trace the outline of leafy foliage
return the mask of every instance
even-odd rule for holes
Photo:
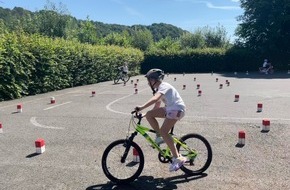
[[[122,65],[125,61],[129,63],[130,70],[135,74],[139,71],[139,66],[144,58],[143,53],[139,50],[131,48],[126,48],[115,46],[95,46],[87,44],[83,44],[75,41],[69,41],[59,38],[54,39],[47,37],[43,37],[37,34],[28,36],[22,33],[6,33],[1,33],[0,44],[0,100],[19,98],[25,95],[35,94],[57,90],[73,86],[77,86],[96,83],[102,81],[111,80],[115,72],[114,68]]]
[[[236,32],[239,37],[239,43],[248,48],[255,51],[263,56],[267,56],[272,55],[271,57],[276,57],[276,59],[282,55],[290,58],[290,51],[289,47],[290,41],[290,2],[286,0],[264,1],[262,0],[241,0],[241,7],[245,10],[244,14],[239,17],[239,21],[242,22]]]

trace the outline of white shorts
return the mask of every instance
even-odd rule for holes
[[[167,110],[165,107],[165,117],[169,119],[174,119],[179,120],[183,118],[185,114],[186,113],[182,110]]]

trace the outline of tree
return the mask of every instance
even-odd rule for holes
[[[191,49],[197,48],[201,48],[205,47],[205,40],[201,31],[200,30],[193,33],[185,33],[181,36],[179,40],[180,40],[181,47],[184,49],[189,48],[193,48]]]
[[[246,47],[265,55],[272,54],[279,54],[281,55],[286,53],[289,58],[290,49],[289,51],[290,37],[290,0],[277,0],[273,1],[257,0],[241,0],[241,6],[244,10],[244,14],[238,17],[238,19],[241,23],[237,29],[236,33],[239,37],[238,42],[243,44]]]
[[[102,39],[102,43],[100,44],[107,45],[113,45],[126,47],[130,47],[130,41],[129,34],[126,32],[124,32],[121,34],[114,32],[107,35],[107,36]]]
[[[219,25],[215,28],[211,28],[207,26],[201,29],[201,33],[204,35],[205,41],[206,46],[212,48],[212,47],[216,47],[221,48],[228,47],[229,43],[229,39],[227,37],[227,33],[224,27]]]
[[[97,38],[96,27],[93,23],[94,22],[90,21],[88,16],[87,15],[87,20],[81,22],[81,26],[78,33],[78,40],[83,43],[87,43],[94,44],[97,42]]]
[[[37,21],[39,29],[39,32],[50,37],[64,37],[66,33],[65,29],[68,21],[69,20],[69,16],[68,12],[65,7],[62,3],[59,4],[59,8],[57,8],[55,4],[50,2],[51,1],[47,1],[47,5],[45,5],[45,10],[40,10],[37,16]]]
[[[180,44],[178,40],[175,40],[170,37],[167,37],[162,39],[157,42],[155,42],[151,48],[151,50],[156,49],[163,51],[172,52],[176,52],[180,50],[181,50],[181,48]]]
[[[132,46],[139,49],[144,51],[148,49],[153,42],[153,36],[151,32],[147,29],[141,30],[140,28],[139,30],[135,30],[132,35]]]

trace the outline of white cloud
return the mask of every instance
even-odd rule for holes
[[[205,3],[208,8],[218,9],[229,10],[237,10],[241,8],[237,6],[216,6],[214,5],[210,2],[204,1],[200,1],[201,3]]]
[[[199,3],[205,4],[208,8],[216,9],[229,10],[237,10],[242,9],[238,6],[217,6],[212,3],[208,1],[192,0],[176,0],[174,1],[184,2]],[[230,0],[233,2],[237,2],[240,0]]]

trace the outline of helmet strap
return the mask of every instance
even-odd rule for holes
[[[152,89],[153,95],[154,96],[156,92],[156,88],[154,88],[154,86],[157,82],[156,80],[155,82],[152,86],[151,83],[150,81],[149,81],[151,89]]]

